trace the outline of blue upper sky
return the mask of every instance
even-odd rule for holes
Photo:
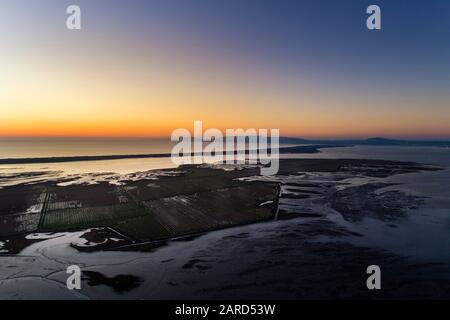
[[[404,85],[421,88],[431,86],[437,89],[448,88],[450,77],[450,1],[443,0],[425,1],[403,0],[378,1],[354,0],[244,0],[165,0],[163,1],[129,1],[126,9],[119,3],[113,6],[116,10],[126,10],[126,21],[132,25],[141,23],[153,26],[152,19],[169,29],[183,33],[186,37],[194,39],[200,38],[224,50],[265,63],[276,64],[293,72],[318,71],[333,74],[339,78],[355,79],[373,85],[398,86],[400,81],[405,81]],[[366,8],[371,4],[378,4],[382,11],[382,31],[369,31],[366,27]],[[382,85],[376,81],[383,81]]]
[[[144,118],[144,109],[161,114],[173,106],[172,114],[184,114],[165,90],[178,93],[178,101],[217,106],[216,114],[200,106],[186,114],[207,119],[224,119],[220,125],[232,125],[236,111],[248,110],[247,121],[242,125],[267,126],[273,123],[290,134],[303,135],[373,135],[450,137],[450,113],[447,108],[450,104],[450,0],[417,1],[413,0],[130,0],[40,0],[0,0],[0,36],[3,40],[0,57],[13,70],[48,64],[46,71],[54,77],[33,81],[42,84],[61,81],[65,74],[74,71],[63,64],[90,75],[94,68],[104,73],[105,92],[121,90],[129,93],[130,105],[137,117]],[[83,30],[79,33],[69,33],[64,27],[66,6],[77,3],[82,9]],[[143,102],[153,99],[123,80],[124,76],[161,86],[154,104],[162,106],[160,110]],[[369,31],[366,27],[366,9],[371,3],[381,7],[382,30]],[[275,106],[284,119],[274,117],[269,111],[263,112],[268,105]],[[362,123],[365,118],[379,123],[378,128],[373,122],[365,132]],[[100,115],[109,105],[105,98],[97,107]],[[87,94],[80,79],[80,96]],[[299,125],[291,119],[304,119]],[[54,112],[48,108],[42,114]],[[210,93],[208,102],[204,91]],[[262,113],[258,119],[256,111]]]

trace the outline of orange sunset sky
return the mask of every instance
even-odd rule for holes
[[[195,6],[183,9],[183,2],[169,4],[156,1],[150,7],[140,0],[128,7],[118,1],[105,10],[101,2],[79,1],[83,12],[83,28],[79,32],[65,29],[65,2],[44,1],[40,4],[17,1],[16,5],[0,3],[0,59],[1,63],[0,82],[0,136],[51,136],[154,137],[169,136],[175,128],[192,128],[194,120],[203,120],[204,127],[229,128],[280,128],[283,136],[320,137],[366,137],[370,136],[436,138],[450,138],[449,93],[444,89],[449,83],[449,64],[440,65],[429,62],[441,59],[442,51],[412,54],[406,62],[403,53],[419,45],[401,36],[402,29],[393,25],[383,35],[368,34],[360,20],[345,20],[346,13],[338,11],[328,17],[337,23],[335,30],[321,27],[320,21],[304,21],[295,15],[243,6],[231,26],[231,13],[236,9],[223,3],[219,9],[212,8],[201,16]],[[290,29],[280,22],[281,16]],[[253,14],[251,24],[247,15]]]

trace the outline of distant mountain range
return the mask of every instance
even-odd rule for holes
[[[390,139],[379,137],[357,140],[358,139],[340,140],[311,140],[300,138],[284,137],[280,137],[280,143],[287,144],[296,144],[333,145],[339,146],[344,145],[361,145],[384,146],[427,146],[446,147],[450,147],[450,141],[438,141],[406,140],[402,140]]]

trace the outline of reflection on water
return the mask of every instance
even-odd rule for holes
[[[402,174],[396,175],[383,179],[384,182],[400,184],[385,188],[378,191],[401,190],[413,195],[427,197],[424,205],[409,212],[407,217],[402,218],[394,223],[386,222],[371,218],[365,218],[361,221],[353,223],[348,223],[337,213],[331,219],[355,232],[362,233],[364,237],[347,238],[354,244],[391,250],[398,254],[414,257],[424,261],[438,261],[450,263],[450,149],[446,148],[422,147],[389,147],[357,146],[348,148],[336,148],[324,149],[320,156],[328,158],[361,158],[410,161],[443,166],[445,170]]]
[[[328,288],[325,282],[321,288],[323,273],[332,277],[335,271],[331,266],[351,266],[355,256],[358,263],[373,263],[371,254],[366,261],[362,252],[344,246],[349,243],[357,246],[385,250],[427,264],[440,262],[447,263],[446,271],[450,265],[450,149],[421,147],[375,147],[358,146],[349,148],[329,148],[318,154],[282,156],[301,158],[355,158],[412,161],[443,166],[445,170],[402,174],[373,180],[399,184],[381,190],[401,190],[414,195],[427,197],[423,205],[392,221],[384,221],[368,217],[355,221],[346,221],[340,213],[328,208],[321,218],[299,218],[292,220],[250,225],[212,232],[191,241],[183,242],[171,241],[167,246],[146,252],[104,252],[86,253],[78,252],[68,244],[76,243],[83,232],[67,233],[58,237],[33,244],[23,250],[20,257],[7,257],[0,261],[0,266],[15,265],[15,269],[2,268],[3,275],[12,277],[2,282],[4,298],[17,293],[17,288],[21,288],[21,293],[36,294],[46,287],[48,295],[68,297],[69,293],[56,283],[63,283],[66,276],[64,269],[67,264],[80,264],[86,269],[102,273],[106,279],[114,279],[117,275],[132,274],[144,280],[139,287],[129,293],[126,298],[157,298],[234,297],[231,293],[259,297],[287,297],[291,294],[296,297],[312,295]],[[136,159],[44,165],[36,165],[33,170],[61,170],[77,174],[97,171],[125,173],[170,167],[170,159]],[[111,290],[102,286],[95,286],[89,293],[90,297],[104,298],[111,296]],[[347,182],[351,185],[361,185],[365,178],[355,177],[339,182]],[[341,285],[343,292],[348,286],[348,279],[343,279]],[[447,273],[438,275],[443,279],[450,278]],[[345,230],[336,235],[336,226]],[[312,240],[315,244],[313,248],[305,244]],[[30,166],[23,166],[22,170],[32,171]]]
[[[317,158],[326,158],[337,159],[341,158],[368,159],[406,161],[419,162],[424,164],[428,164],[448,166],[450,165],[450,148],[432,147],[395,146],[354,146],[352,147],[346,147],[326,148],[321,150],[320,154],[290,155],[283,155],[283,157]]]
[[[0,165],[0,174],[20,173],[29,172],[60,172],[68,175],[73,174],[98,173],[114,173],[123,174],[166,168],[171,168],[175,167],[170,158],[147,158],[143,159],[131,159],[113,160],[91,161],[70,162],[62,163],[35,164],[15,165]]]
[[[386,223],[376,219],[370,218],[366,218],[362,221],[348,226],[350,230],[363,234],[364,237],[350,239],[351,243],[358,245],[390,250],[398,254],[414,258],[422,262],[441,262],[450,263],[450,208],[435,208],[429,207],[411,210],[407,218],[401,219],[394,224],[390,223]]]
[[[174,144],[168,139],[146,139],[130,138],[112,139],[88,138],[84,139],[80,138],[75,139],[65,138],[58,139],[54,138],[50,139],[36,138],[0,138],[0,159],[11,158],[26,158],[49,157],[86,156],[113,155],[142,154],[169,153]]]

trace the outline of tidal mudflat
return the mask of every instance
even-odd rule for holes
[[[345,238],[362,238],[362,234],[350,226],[354,222],[369,218],[385,222],[393,226],[410,211],[421,207],[427,199],[395,188],[396,183],[388,180],[393,176],[440,171],[439,167],[408,162],[350,159],[283,159],[277,176],[261,176],[257,166],[201,165],[123,175],[109,174],[60,177],[39,182],[21,183],[0,189],[0,255],[0,281],[3,297],[29,297],[45,287],[48,297],[77,298],[278,298],[444,297],[449,295],[448,273],[444,265],[433,262],[422,264],[395,253],[339,241]],[[365,287],[365,268],[371,264],[380,264],[386,272],[385,290],[377,294],[369,293]],[[72,264],[83,266],[83,289],[77,293],[65,292],[65,268]],[[329,219],[337,214],[342,221]]]

